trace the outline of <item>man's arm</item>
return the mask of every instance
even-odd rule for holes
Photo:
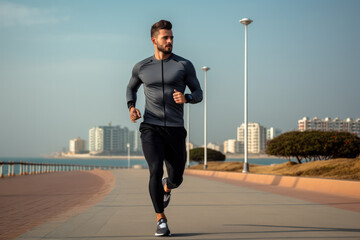
[[[136,101],[137,97],[137,92],[142,82],[138,76],[139,68],[138,64],[136,65],[135,65],[132,72],[132,76],[127,87],[126,96],[127,100],[127,104],[130,114],[130,120],[135,123],[140,117],[141,119],[141,114],[139,110],[135,108]]]
[[[186,102],[191,103],[197,103],[202,101],[203,97],[203,93],[198,80],[196,76],[196,72],[194,67],[191,62],[187,62],[187,64],[185,65],[187,73],[186,80],[185,78],[186,83],[189,88],[191,92],[191,94],[185,94]]]

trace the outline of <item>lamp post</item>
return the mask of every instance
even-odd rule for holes
[[[187,168],[191,167],[190,166],[190,121],[189,123],[190,119],[189,114],[190,114],[189,110],[190,106],[189,102],[187,105]]]
[[[130,145],[131,144],[127,143],[128,157],[128,169],[130,169]]]
[[[207,104],[207,92],[206,88],[207,76],[207,71],[211,69],[205,65],[202,69],[204,71],[205,75],[204,93],[204,169],[207,169]]]
[[[248,115],[247,117],[248,112],[247,105],[248,105],[247,100],[247,25],[249,25],[252,21],[253,23],[252,19],[244,18],[239,21],[239,22],[245,25],[245,60],[244,79],[244,158],[243,173],[249,172],[248,157]]]

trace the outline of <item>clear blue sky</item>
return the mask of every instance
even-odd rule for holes
[[[249,122],[257,122],[266,127],[275,127],[286,131],[297,129],[297,121],[303,117],[360,118],[360,13],[360,0],[312,0],[292,1],[282,0],[206,1],[202,0],[168,1],[86,1],[80,0],[44,1],[4,1],[0,1],[0,157],[13,156],[37,156],[58,151],[68,146],[69,140],[76,137],[88,138],[88,130],[94,126],[109,124],[126,126],[133,130],[138,128],[139,123],[133,124],[129,119],[125,97],[125,89],[135,63],[154,53],[149,34],[151,24],[163,18],[173,22],[174,42],[174,53],[191,60],[195,66],[200,83],[204,86],[204,77],[201,67],[205,65],[212,67],[208,74],[208,140],[217,144],[236,136],[236,128],[243,122],[244,48],[244,26],[237,21],[245,16],[255,21],[248,27],[248,40]],[[191,106],[191,140],[199,145],[203,143],[203,103]],[[144,101],[141,88],[139,92],[139,103]],[[142,111],[144,104],[138,103]]]

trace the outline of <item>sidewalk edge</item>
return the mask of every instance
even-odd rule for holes
[[[252,173],[232,172],[218,171],[202,170],[186,169],[184,174],[192,175],[196,175],[226,179],[245,182],[276,186],[311,191],[321,193],[351,197],[360,198],[360,181],[343,180],[331,179],[303,177],[283,176],[278,175],[256,174]]]

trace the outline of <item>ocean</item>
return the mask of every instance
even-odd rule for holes
[[[103,158],[95,159],[74,159],[68,158],[64,159],[60,158],[0,158],[0,162],[17,162],[51,164],[56,164],[77,165],[89,167],[105,168],[109,167],[126,168],[128,167],[128,159],[107,159]],[[270,165],[275,164],[279,164],[289,161],[285,159],[268,158],[270,159],[260,158],[251,158],[247,160],[249,164]],[[148,168],[147,164],[145,159],[130,159],[130,167],[133,167],[135,165],[139,165],[143,168]],[[242,162],[245,160],[241,158],[230,158],[225,160],[226,162],[233,161],[238,161]],[[2,172],[5,176],[8,172],[8,165],[4,164]],[[19,165],[15,165],[14,170],[14,174],[19,174],[20,169]],[[196,165],[196,162],[191,162],[191,165]]]

